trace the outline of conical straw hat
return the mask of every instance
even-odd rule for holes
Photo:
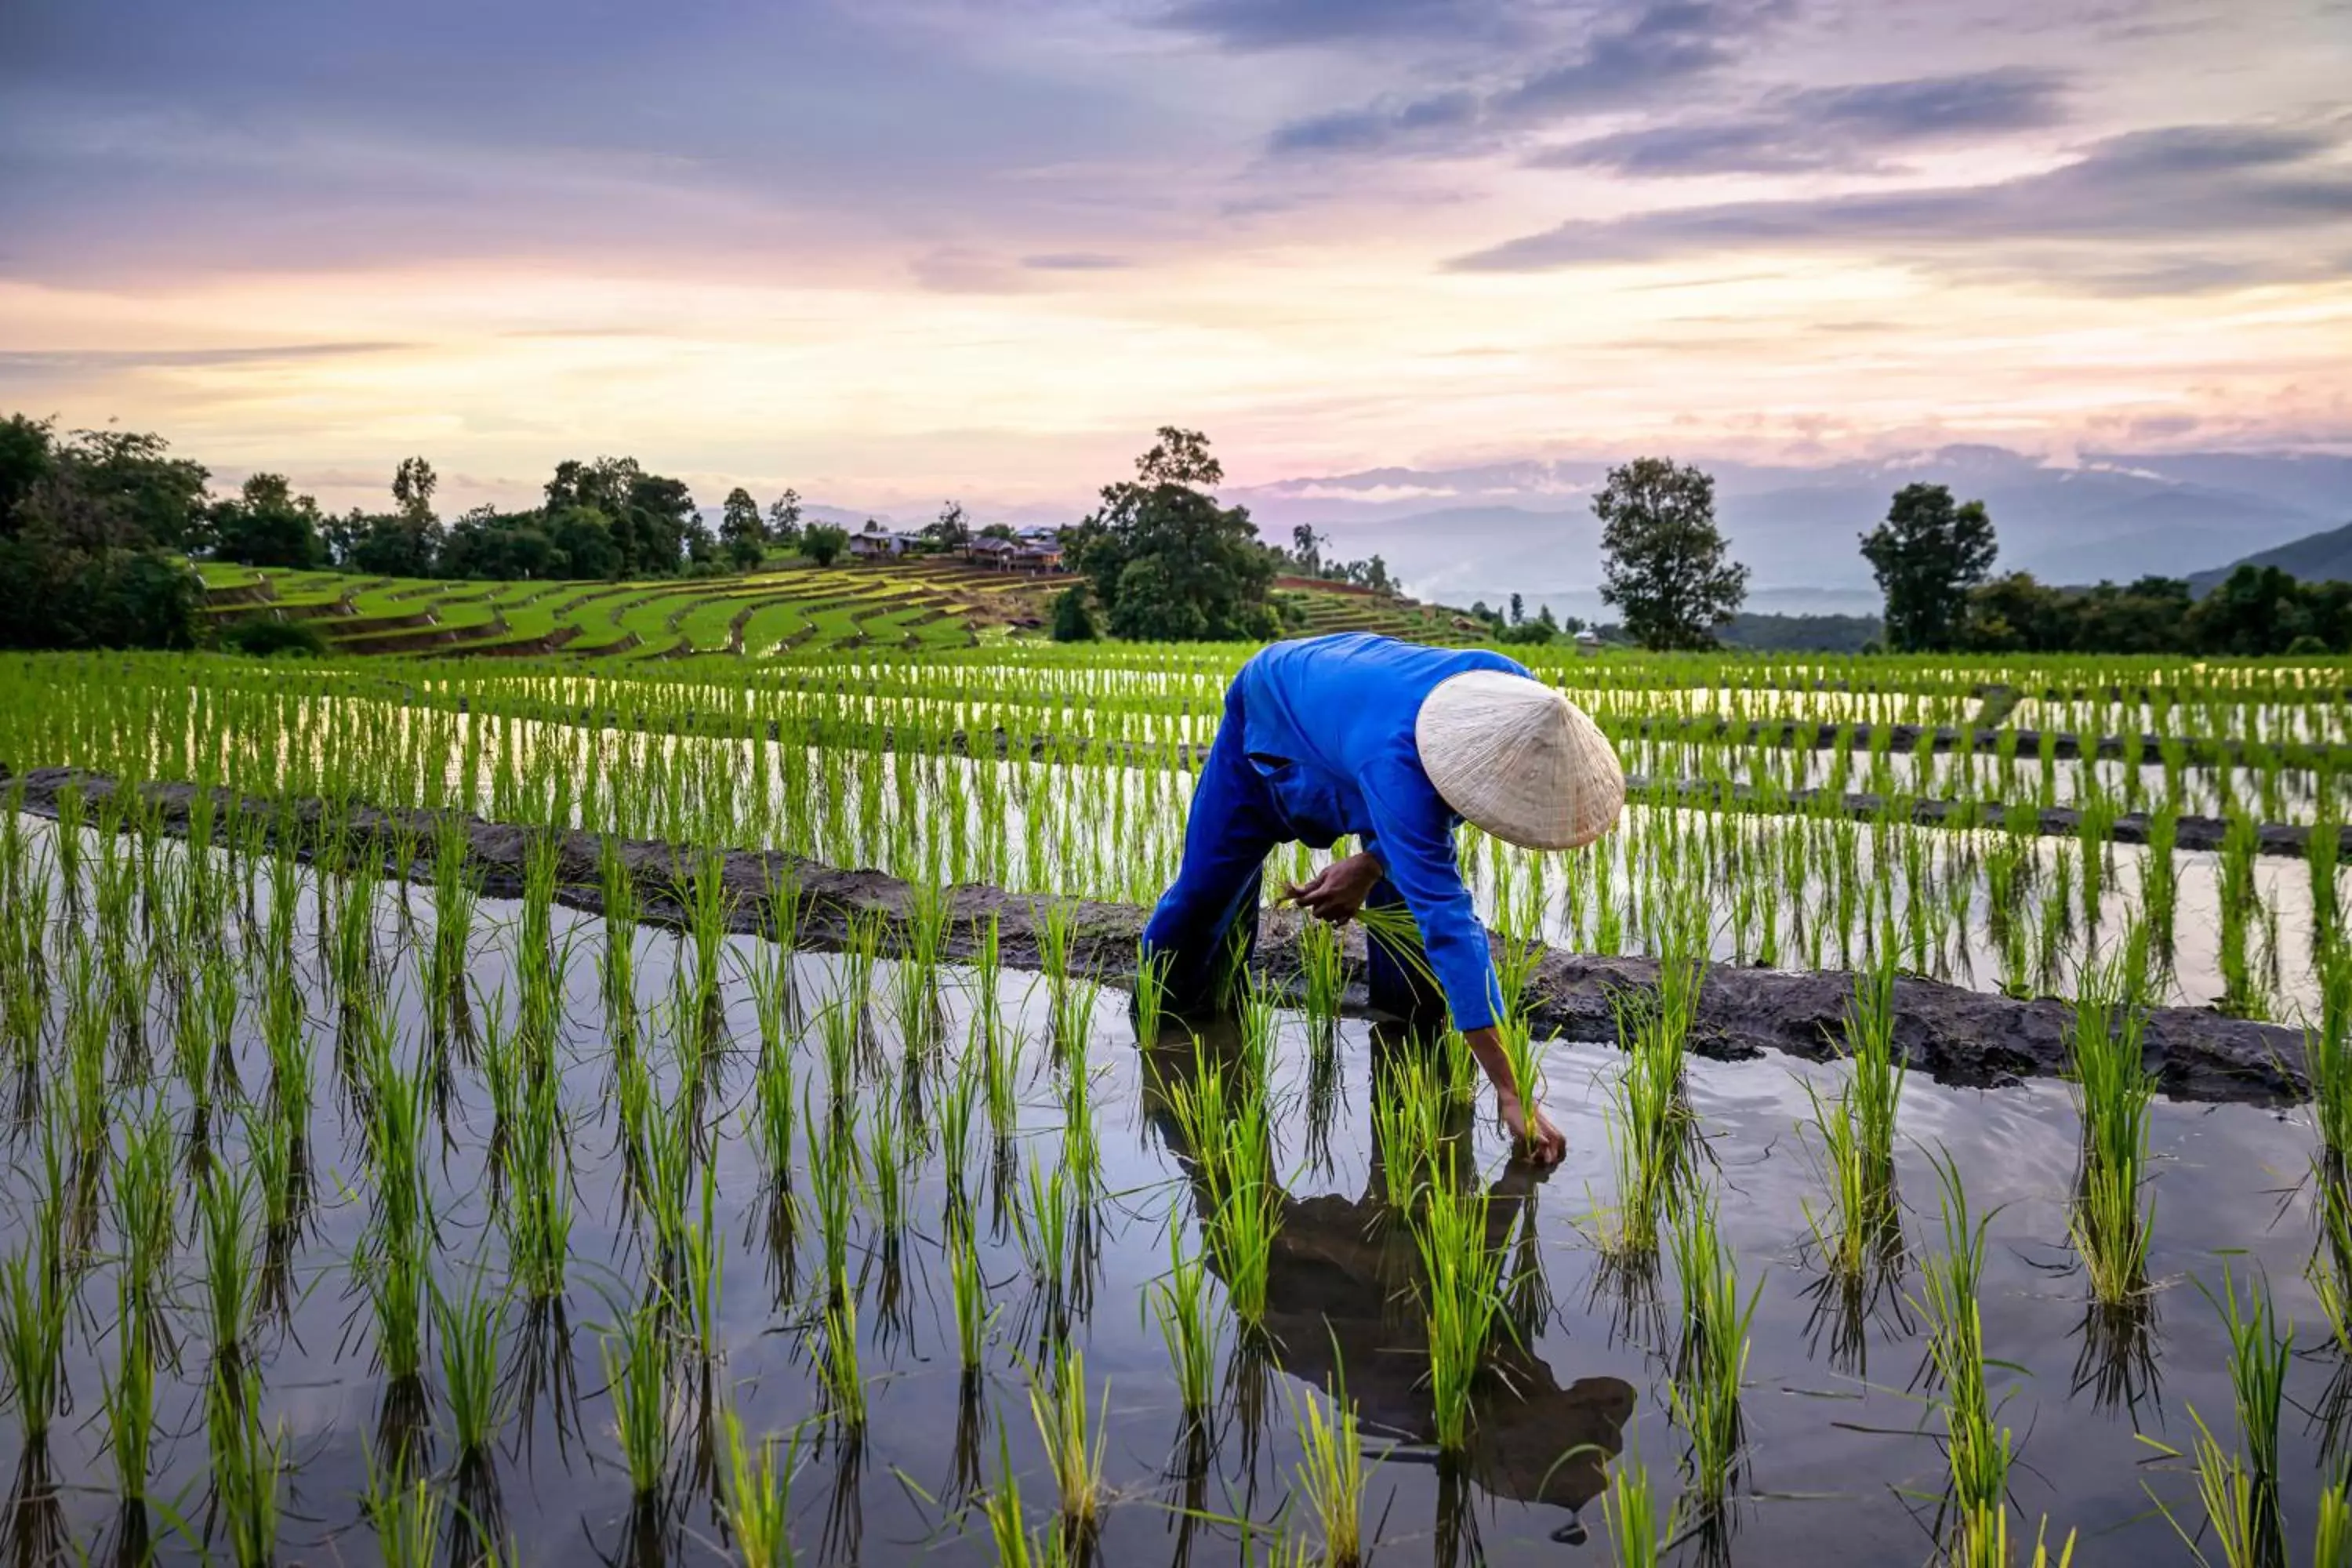
[[[1624,777],[1613,748],[1589,717],[1560,694],[1532,679],[1496,670],[1470,670],[1438,684],[1423,703],[1414,734],[1423,766],[1438,793],[1462,817],[1497,838],[1530,849],[1565,849],[1586,846],[1613,826],[1623,803]]]

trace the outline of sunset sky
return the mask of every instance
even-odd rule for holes
[[[425,453],[445,475],[445,504],[529,500],[558,458],[628,452],[716,500],[732,482],[873,508],[1081,502],[1167,422],[1205,428],[1239,483],[1367,468],[1657,451],[1805,462],[1963,439],[2063,455],[2081,447],[2352,447],[2352,5],[2344,0],[1664,0],[1611,5],[1496,0],[414,0],[399,5],[307,0],[14,0],[0,8],[0,409],[157,429],[225,476],[278,468],[332,506],[377,501],[399,457]]]

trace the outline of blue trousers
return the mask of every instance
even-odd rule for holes
[[[1179,1014],[1219,1011],[1229,1005],[1255,948],[1265,861],[1272,849],[1300,838],[1246,754],[1237,692],[1229,692],[1225,715],[1196,784],[1187,822],[1184,852],[1177,880],[1158,902],[1143,933],[1144,952],[1166,964],[1167,1003]],[[1422,954],[1402,952],[1368,932],[1368,982],[1372,1007],[1415,1025],[1444,1020],[1444,996],[1427,975]],[[1367,908],[1402,909],[1402,896],[1384,876],[1367,897]]]

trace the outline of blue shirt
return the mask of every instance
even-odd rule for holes
[[[1237,676],[1246,753],[1297,840],[1322,848],[1352,833],[1381,863],[1414,917],[1456,1026],[1465,1031],[1494,1025],[1502,1008],[1490,948],[1460,872],[1452,832],[1460,819],[1431,784],[1415,742],[1415,725],[1423,700],[1441,681],[1469,670],[1494,670],[1526,676],[1526,668],[1492,651],[1433,648],[1362,632],[1271,644],[1246,662]]]

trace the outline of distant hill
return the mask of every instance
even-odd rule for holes
[[[2277,566],[2302,581],[2352,581],[2352,522],[2343,526],[2309,535],[2279,546],[2253,553],[2223,565],[2188,574],[2192,593],[2201,596],[2226,578],[2240,565]]]
[[[1751,567],[1754,607],[1820,611],[1861,608],[1876,598],[1857,538],[1884,517],[1892,492],[1912,481],[1948,483],[1958,497],[1985,500],[2000,534],[2000,570],[2026,570],[2053,584],[2187,574],[2227,552],[2281,548],[2342,518],[2352,497],[2352,458],[2305,454],[2095,454],[2066,467],[1993,446],[1957,445],[1893,457],[1807,467],[1755,465],[1681,453],[1717,477],[1718,514],[1736,557]],[[1599,584],[1599,530],[1589,505],[1607,465],[1578,460],[1504,462],[1472,468],[1388,468],[1231,489],[1270,539],[1286,544],[1292,526],[1305,522],[1328,534],[1343,559],[1379,553],[1413,592],[1455,603],[1505,598],[1514,590],[1561,608],[1587,598]],[[1774,589],[1801,602],[1756,604]]]

